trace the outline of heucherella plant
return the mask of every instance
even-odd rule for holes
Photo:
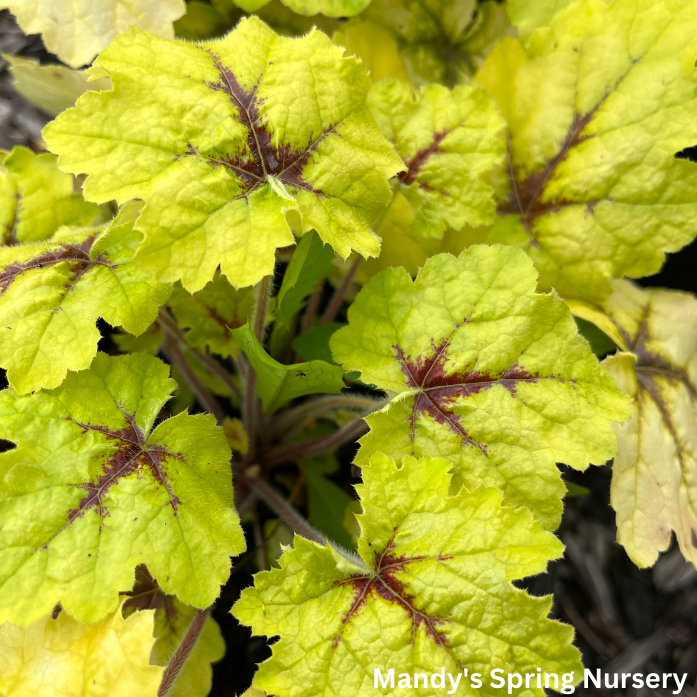
[[[67,89],[38,65],[24,66],[31,86],[51,85],[45,104],[59,115],[42,131],[48,154],[18,147],[0,156],[0,362],[9,383],[0,395],[0,696],[203,697],[222,686],[255,697],[433,695],[434,685],[412,684],[410,675],[440,671],[461,676],[451,694],[490,696],[493,688],[471,676],[562,674],[567,688],[581,681],[583,669],[572,628],[551,616],[552,596],[534,597],[519,584],[564,554],[557,535],[567,490],[558,465],[581,471],[613,461],[612,495],[620,542],[638,566],[652,565],[674,531],[684,556],[697,565],[697,298],[671,290],[641,289],[622,277],[646,276],[696,235],[697,168],[679,152],[697,142],[697,7],[689,0],[585,0],[482,2],[471,0],[195,0],[186,5],[173,1],[52,4],[7,2],[27,31],[43,32],[47,47],[72,67],[93,63],[82,73],[65,73]],[[229,648],[230,607],[236,621],[273,643],[251,683],[229,686],[248,652]],[[544,684],[512,684],[509,694],[544,697]],[[256,565],[253,583],[238,576]]]

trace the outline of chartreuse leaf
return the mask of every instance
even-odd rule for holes
[[[184,0],[0,0],[0,9],[8,9],[16,15],[19,24],[25,34],[41,34],[46,47],[68,65],[75,68],[91,63],[96,54],[109,44],[117,34],[126,30],[131,24],[167,37],[173,37],[173,22],[185,13]]]
[[[659,270],[666,252],[677,251],[695,236],[697,168],[692,162],[675,158],[673,154],[697,142],[697,121],[691,116],[697,106],[697,5],[691,0],[657,3],[650,0],[617,0],[608,7],[599,0],[578,0],[551,20],[550,29],[537,32],[527,50],[514,38],[502,39],[477,78],[497,102],[508,123],[509,164],[500,219],[488,240],[516,245],[527,251],[539,272],[542,289],[553,287],[565,297],[601,300],[611,293],[610,277],[647,275]]]
[[[559,12],[574,2],[576,0],[545,0],[541,2],[537,0],[507,0],[506,4],[511,23],[517,27],[520,40],[527,44],[535,30],[541,27],[548,26],[554,16]]]
[[[283,365],[268,355],[249,326],[246,324],[232,332],[237,342],[249,361],[256,374],[256,390],[261,400],[264,411],[270,413],[278,409],[292,399],[309,394],[324,393],[331,394],[340,392],[345,386],[343,379],[343,371],[340,367],[321,360],[317,360],[289,365]]]
[[[374,80],[388,77],[412,81],[416,86],[436,82],[452,87],[469,80],[497,39],[509,30],[505,7],[494,1],[478,3],[474,0],[373,0],[360,17],[350,21],[337,32],[334,39],[364,61]]]
[[[88,90],[109,89],[110,85],[108,78],[102,78],[89,82],[84,71],[71,69],[58,64],[40,65],[38,60],[5,54],[1,55],[9,64],[9,71],[13,78],[13,86],[19,94],[46,113],[54,116],[75,104],[78,97]]]
[[[447,457],[455,467],[455,482],[471,488],[483,483],[503,488],[508,503],[527,506],[546,528],[555,528],[559,523],[565,489],[555,463],[561,462],[583,471],[589,463],[603,464],[616,453],[616,439],[610,422],[628,418],[628,404],[580,336],[568,307],[558,296],[535,294],[537,277],[529,259],[516,248],[474,246],[456,258],[446,253],[430,258],[413,282],[404,269],[389,269],[377,275],[364,287],[349,310],[349,325],[333,334],[330,344],[334,358],[348,370],[361,371],[361,381],[395,393],[390,405],[366,418],[371,432],[362,439],[356,463],[364,466],[375,451],[399,455]]]
[[[164,668],[149,663],[153,639],[153,611],[138,612],[123,620],[120,604],[115,611],[93,624],[84,624],[75,620],[63,610],[55,620],[48,615],[23,628],[6,623],[0,625],[0,693],[5,697],[109,697],[156,697]]]
[[[100,334],[95,325],[99,317],[136,335],[143,333],[155,319],[159,306],[165,303],[171,291],[170,285],[158,282],[140,270],[132,260],[141,236],[132,229],[140,205],[128,204],[106,228],[64,228],[48,241],[0,248],[0,365],[6,368],[9,382],[20,394],[58,386],[70,370],[81,370],[89,366],[96,353]]]
[[[26,626],[60,604],[79,621],[94,622],[117,607],[119,590],[132,587],[135,566],[145,563],[163,590],[198,608],[212,604],[229,573],[231,556],[244,551],[245,543],[233,504],[229,449],[222,429],[216,428],[213,416],[180,414],[153,427],[154,421],[177,384],[168,377],[168,367],[156,358],[142,354],[114,357],[98,354],[89,370],[70,374],[59,388],[22,397],[10,388],[0,393],[0,437],[18,445],[0,456],[0,620]]]
[[[577,683],[583,674],[571,627],[547,618],[552,597],[535,598],[512,586],[511,581],[544,571],[547,562],[562,556],[562,544],[533,520],[528,510],[502,507],[500,489],[482,488],[449,496],[450,462],[436,458],[404,458],[401,468],[385,455],[376,454],[363,470],[364,483],[356,487],[362,503],[358,556],[353,562],[332,549],[296,536],[294,550],[287,550],[279,559],[281,568],[257,574],[254,587],[245,590],[231,612],[242,622],[250,625],[255,634],[280,637],[269,660],[261,664],[253,684],[274,695],[307,695],[434,694],[432,687],[407,690],[374,688],[374,670],[394,668],[396,687],[399,674],[446,671],[455,674],[465,670],[487,676],[494,667],[517,673],[536,672],[573,673]],[[489,693],[470,688],[467,678],[459,683],[458,695]],[[532,687],[516,693],[543,696],[543,690]]]
[[[51,236],[62,225],[87,225],[92,222],[98,213],[98,207],[83,200],[81,195],[73,193],[73,177],[57,170],[55,157],[49,154],[36,155],[26,148],[17,146],[9,153],[0,152],[0,224],[1,244],[6,245],[44,240]]]
[[[411,227],[412,235],[441,238],[447,226],[459,229],[465,225],[476,226],[493,222],[496,208],[491,187],[481,177],[504,161],[505,147],[499,135],[505,125],[493,102],[483,90],[474,90],[468,86],[460,86],[451,91],[440,85],[428,85],[416,92],[399,80],[386,79],[373,86],[369,98],[370,107],[384,136],[394,144],[406,167],[398,176],[397,188],[414,210],[414,221]]]
[[[136,227],[146,235],[136,257],[141,267],[165,282],[180,279],[187,290],[195,293],[211,279],[218,264],[235,288],[254,284],[274,270],[275,249],[295,243],[285,213],[292,210],[301,215],[303,232],[312,228],[345,259],[353,249],[364,256],[377,256],[380,242],[370,226],[391,198],[387,180],[404,166],[380,133],[365,103],[370,81],[356,58],[342,58],[343,51],[317,30],[299,39],[281,38],[255,17],[243,20],[222,40],[198,44],[169,41],[135,29],[118,37],[95,61],[96,67],[113,78],[114,91],[84,94],[75,109],[63,113],[43,131],[50,148],[61,155],[61,167],[66,171],[87,173],[85,196],[94,201],[142,199],[148,203]]]
[[[253,312],[255,298],[253,289],[249,288],[237,290],[223,277],[217,272],[214,279],[201,290],[193,294],[177,286],[168,302],[180,327],[187,330],[186,339],[188,344],[203,351],[207,350],[225,357],[239,355],[239,348],[230,331],[245,324]]]
[[[571,307],[575,313],[594,323],[614,339],[620,349],[603,363],[622,391],[632,398],[632,416],[628,422],[617,426],[618,452],[613,465],[611,503],[617,513],[618,540],[638,567],[652,566],[660,552],[668,548],[674,530],[684,557],[697,565],[697,298],[686,293],[656,289],[643,290],[628,281],[613,281],[614,291],[610,298],[598,305],[576,303]]]
[[[358,14],[369,4],[371,0],[281,0],[285,6],[294,12],[304,16],[313,16],[320,13],[326,16],[335,18],[348,17]],[[234,0],[239,7],[248,12],[254,12],[267,4],[270,0]]]

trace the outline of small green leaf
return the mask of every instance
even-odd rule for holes
[[[0,248],[0,365],[6,368],[9,382],[20,394],[58,386],[70,370],[81,370],[89,366],[96,353],[100,334],[95,325],[100,316],[113,326],[121,326],[134,336],[143,333],[154,320],[160,306],[165,303],[171,292],[170,285],[160,283],[140,270],[132,260],[141,236],[133,230],[133,222],[139,211],[139,205],[126,205],[116,218],[104,228],[64,228],[48,241]]]
[[[582,337],[566,304],[554,294],[536,294],[537,276],[528,257],[520,249],[498,246],[474,246],[456,258],[444,253],[430,258],[413,282],[404,269],[389,269],[377,275],[364,287],[349,310],[349,324],[333,335],[330,342],[334,358],[348,370],[360,371],[362,381],[395,393],[390,405],[366,418],[371,430],[362,440],[356,463],[364,466],[375,451],[401,455],[448,457],[454,466],[457,483],[472,488],[482,484],[500,486],[510,504],[527,506],[545,527],[556,528],[561,517],[564,492],[557,461],[583,471],[590,463],[603,464],[616,453],[616,439],[611,422],[628,418],[628,402],[599,364]]]
[[[216,273],[215,278],[201,290],[192,294],[177,285],[168,303],[180,327],[186,331],[187,344],[204,352],[208,351],[226,357],[239,355],[239,347],[233,337],[231,330],[242,326],[253,313],[255,298],[253,288],[235,290],[221,274]]]
[[[284,365],[274,360],[263,348],[249,326],[245,325],[233,331],[233,335],[248,359],[256,374],[256,390],[261,399],[264,411],[270,414],[292,399],[309,394],[324,393],[332,394],[341,392],[345,387],[343,380],[343,370],[338,366],[319,360],[289,365]]]
[[[152,426],[177,384],[168,377],[169,368],[156,358],[141,354],[113,358],[99,353],[89,370],[70,374],[59,388],[22,397],[10,388],[0,392],[0,437],[18,446],[0,454],[0,619],[24,626],[51,611],[58,601],[76,620],[94,622],[118,607],[118,591],[132,587],[135,567],[144,562],[165,593],[175,594],[184,602],[203,608],[213,603],[230,572],[230,557],[244,551],[245,543],[235,510],[230,467],[230,448],[212,416],[182,414]]]
[[[332,322],[325,325],[318,325],[299,335],[293,341],[293,347],[298,354],[307,360],[321,360],[330,363],[335,363],[329,345],[330,338],[333,334],[344,325],[337,322]]]
[[[55,157],[49,154],[36,155],[26,148],[17,146],[9,153],[0,152],[0,226],[1,244],[8,245],[45,240],[56,232],[63,225],[85,226],[91,223],[98,214],[98,207],[91,203],[86,203],[80,195],[73,192],[74,178],[58,170]]]
[[[566,479],[563,479],[566,490],[565,498],[575,498],[585,496],[590,493],[590,489],[584,486],[577,484]]]
[[[117,37],[95,62],[96,69],[112,78],[113,91],[84,94],[75,108],[63,113],[43,130],[49,149],[60,154],[63,171],[88,174],[84,187],[86,198],[96,201],[143,199],[147,204],[136,228],[145,234],[136,259],[143,269],[165,282],[179,280],[192,293],[202,288],[213,276],[218,266],[236,288],[253,285],[274,270],[276,248],[295,244],[285,213],[293,211],[301,220],[301,231],[313,229],[345,259],[354,250],[366,257],[378,255],[380,242],[370,226],[390,201],[389,179],[404,166],[381,135],[366,104],[370,83],[361,62],[349,57],[316,29],[298,40],[281,37],[255,17],[242,20],[233,31],[221,40],[196,44],[166,40],[136,29]],[[280,185],[294,201],[279,195]]]
[[[470,688],[470,676],[477,671],[487,677],[493,668],[520,673],[573,673],[573,684],[581,681],[583,670],[570,626],[548,619],[552,597],[532,597],[512,585],[511,581],[544,571],[548,562],[561,556],[563,548],[559,540],[536,523],[528,510],[503,507],[500,489],[480,488],[450,496],[450,462],[437,458],[417,460],[406,456],[400,468],[389,458],[378,453],[363,470],[364,483],[356,487],[362,503],[358,557],[348,559],[328,545],[323,547],[296,535],[294,549],[285,551],[279,560],[281,568],[256,574],[254,587],[245,590],[231,611],[240,621],[251,626],[254,634],[281,637],[272,647],[272,657],[260,665],[254,681],[255,686],[277,696],[328,694],[338,697],[378,694],[435,694],[432,687],[422,691],[379,689],[374,688],[374,670],[394,668],[396,687],[399,674],[449,672],[453,674],[468,672],[457,694],[491,694]],[[533,684],[525,693],[540,697],[545,693]]]
[[[440,85],[428,85],[417,91],[397,80],[385,79],[373,86],[369,96],[369,104],[383,134],[395,147],[407,168],[398,175],[396,187],[415,211],[410,233],[417,236],[441,238],[448,225],[459,230],[465,225],[477,226],[494,222],[496,208],[492,187],[484,181],[483,175],[504,163],[505,147],[500,135],[505,124],[491,98],[484,91],[461,85],[452,91]]]

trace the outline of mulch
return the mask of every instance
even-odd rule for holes
[[[549,567],[548,572],[516,584],[536,595],[554,594],[552,616],[573,625],[586,668],[607,673],[688,673],[687,682],[681,694],[687,697],[697,697],[697,570],[685,562],[674,543],[652,569],[638,569],[615,541],[616,533],[613,511],[609,505],[610,466],[589,468],[585,473],[565,471],[567,479],[591,489],[588,495],[567,500],[560,535],[566,547],[565,557]],[[221,626],[227,642],[227,658],[215,667],[212,697],[231,697],[242,692],[250,683],[256,663],[267,657],[270,651],[265,640],[253,637],[229,615],[229,610],[242,588],[250,585],[255,561],[252,557],[236,567],[215,608],[214,616]],[[39,150],[41,146],[41,129],[50,118],[25,101],[13,90],[5,61],[0,58],[0,149],[7,150],[18,144]],[[658,285],[695,291],[694,270],[697,266],[697,245],[693,244],[670,259],[659,276],[641,281],[646,285]],[[24,37],[8,12],[0,13],[0,52],[36,58],[44,62],[56,62],[45,50],[39,37]],[[666,689],[635,688],[602,690],[577,688],[576,694],[642,697],[672,695],[675,686]],[[349,491],[356,482],[350,475],[351,448],[342,450],[345,476],[336,481]]]

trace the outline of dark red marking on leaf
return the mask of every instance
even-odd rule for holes
[[[450,619],[430,616],[416,606],[414,597],[397,575],[404,570],[405,565],[426,561],[429,557],[421,556],[408,558],[404,556],[395,557],[393,553],[398,528],[394,528],[392,536],[382,553],[375,558],[374,567],[374,574],[355,574],[335,585],[340,586],[351,585],[354,590],[354,597],[349,610],[345,613],[339,633],[332,641],[332,645],[335,649],[341,640],[344,629],[365,604],[368,598],[372,595],[402,607],[412,620],[412,642],[418,628],[423,625],[428,636],[440,645],[447,645],[448,639],[438,628],[448,623]],[[439,556],[436,561],[445,562],[453,557]]]
[[[23,273],[30,270],[43,268],[56,265],[60,263],[69,263],[72,274],[71,281],[64,287],[68,292],[86,272],[98,265],[113,266],[101,256],[94,258],[90,258],[89,252],[95,237],[89,237],[79,245],[67,245],[51,250],[47,250],[35,257],[22,262],[11,263],[0,270],[0,294],[4,293],[17,278]]]
[[[257,96],[257,86],[249,92],[242,87],[234,74],[212,50],[204,49],[214,62],[221,79],[213,83],[207,83],[211,89],[225,93],[237,110],[240,121],[247,131],[246,150],[239,154],[224,153],[203,154],[190,142],[184,155],[193,155],[204,158],[217,167],[223,166],[236,176],[245,195],[264,185],[268,175],[274,176],[291,189],[303,189],[311,192],[318,196],[325,196],[324,192],[315,188],[303,179],[302,171],[322,141],[331,134],[336,132],[336,124],[332,125],[315,140],[311,133],[306,147],[294,148],[288,143],[273,144],[273,134],[264,123],[260,113],[261,100]]]
[[[451,131],[435,132],[433,141],[428,147],[418,151],[410,161],[406,163],[408,169],[399,173],[398,178],[404,185],[409,185],[415,182],[422,167],[425,165],[429,158],[437,152],[442,142]],[[428,185],[424,183],[419,184],[424,188],[431,189]]]
[[[18,243],[17,234],[17,228],[19,221],[21,198],[20,194],[15,194],[15,208],[12,219],[4,233],[3,238],[3,246],[9,246],[14,245]]]
[[[169,455],[182,459],[183,455],[170,453],[161,446],[147,446],[143,432],[136,424],[134,416],[123,412],[128,425],[117,431],[111,431],[107,427],[82,423],[74,421],[84,432],[92,431],[105,434],[107,440],[119,442],[116,450],[109,455],[103,466],[102,472],[95,482],[89,482],[77,485],[88,493],[78,503],[77,509],[71,509],[68,513],[68,525],[92,508],[98,508],[101,518],[106,517],[109,513],[102,508],[103,501],[112,487],[118,484],[119,480],[133,474],[147,469],[155,480],[167,490],[170,498],[167,505],[171,505],[175,516],[182,501],[174,494],[166,475],[163,459]]]

